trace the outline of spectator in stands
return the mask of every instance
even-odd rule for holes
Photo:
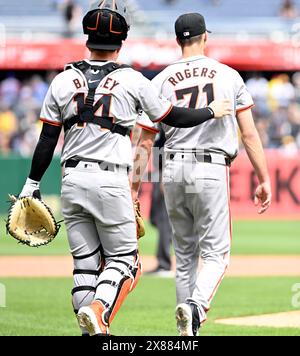
[[[175,2],[176,4],[177,0],[166,0],[164,1],[168,4],[166,5],[174,5]]]
[[[270,147],[270,138],[268,133],[270,124],[268,119],[266,118],[260,118],[254,121],[256,121],[256,126],[262,142],[262,143],[265,149],[266,148]]]
[[[298,11],[298,10],[293,0],[284,0],[281,6],[280,12],[280,16],[287,19],[293,19],[297,18],[299,14]]]
[[[297,145],[298,149],[300,149],[300,130],[295,140]]]
[[[81,16],[82,11],[80,7],[77,3],[76,0],[64,0],[63,4],[60,6],[62,10],[63,16],[67,27],[66,28],[65,37],[69,38],[73,37],[76,29],[76,27]]]
[[[43,102],[48,90],[49,86],[42,78],[42,77],[38,75],[34,75],[30,82],[30,85],[32,89],[32,95],[35,100],[39,106],[40,107],[42,106]]]
[[[27,83],[21,88],[18,100],[18,101],[14,106],[14,111],[18,118],[20,122],[32,111],[39,112],[41,105],[34,97],[32,87],[28,84]]]
[[[0,132],[0,155],[7,155],[11,154],[11,150],[9,137],[5,135]]]
[[[1,105],[0,103],[0,153],[5,154],[9,153],[11,140],[14,134],[16,134],[18,130],[18,123],[16,115],[13,112],[6,104],[2,103]]]
[[[271,102],[270,102],[273,108],[279,107],[283,107],[286,108],[289,106],[290,102],[294,100],[296,97],[295,89],[291,82],[290,81],[289,76],[286,74],[281,74],[277,76],[276,76],[270,81],[269,86],[269,94]]]
[[[274,110],[271,117],[269,129],[268,133],[269,137],[269,148],[278,148],[281,146],[282,138],[287,135],[289,135],[289,131],[288,133],[286,129],[287,117],[286,107],[281,107],[274,109]]]
[[[297,102],[293,102],[289,105],[288,110],[288,116],[287,118],[288,120],[286,125],[289,125],[290,135],[296,139],[300,132],[300,107],[298,103]]]
[[[298,153],[298,149],[296,141],[294,137],[292,136],[284,136],[282,140],[282,145],[280,149],[282,153],[283,153],[288,156],[294,156]]]
[[[296,72],[293,76],[292,78],[292,82],[294,86],[295,90],[295,96],[296,100],[300,105],[300,72]]]
[[[21,85],[20,81],[16,79],[13,73],[9,73],[6,79],[0,83],[0,94],[1,102],[5,105],[10,107],[16,103],[18,96],[20,91]]]
[[[269,115],[270,111],[270,109],[268,105],[268,91],[269,91],[267,79],[263,78],[261,74],[259,73],[255,73],[253,77],[246,82],[247,87],[253,98],[255,103],[255,111],[258,111],[259,115]]]

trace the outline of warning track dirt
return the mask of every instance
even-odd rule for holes
[[[7,256],[0,256],[0,277],[71,277],[73,271],[72,258],[64,256],[54,257],[50,257]],[[287,276],[300,276],[300,256],[233,256],[231,259],[231,265],[226,276],[243,277],[250,277]],[[148,271],[154,269],[157,263],[155,257],[142,257],[144,271]]]

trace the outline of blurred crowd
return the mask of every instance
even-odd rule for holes
[[[42,104],[50,83],[56,73],[49,73],[45,79],[38,75],[33,75],[31,78],[21,81],[15,77],[14,73],[9,73],[6,79],[0,82],[0,154],[6,155],[12,153],[24,156],[30,156],[35,148],[41,129],[41,125],[39,117]],[[60,150],[61,146],[57,149]]]
[[[255,106],[253,110],[256,124],[265,148],[271,148],[280,149],[292,154],[300,149],[300,72],[293,74],[292,79],[286,74],[277,74],[269,80],[258,73],[254,75],[246,81],[247,86],[253,97],[255,102]],[[50,83],[56,73],[51,72],[47,74],[46,78],[36,75],[22,81],[15,77],[14,73],[9,73],[6,78],[0,82],[0,154],[8,154],[12,153],[24,156],[31,156],[39,136],[41,128],[41,124],[39,120],[40,111],[42,104]],[[57,153],[60,152],[63,143],[61,139],[57,148]]]
[[[257,127],[261,137],[263,144],[265,148],[274,148],[284,150],[288,153],[293,153],[300,149],[300,72],[296,72],[292,77],[292,81],[287,74],[279,74],[275,75],[269,80],[257,73],[245,83],[253,97],[255,104],[253,111]]]

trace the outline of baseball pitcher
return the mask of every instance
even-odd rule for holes
[[[64,172],[62,183],[62,206],[70,247],[74,262],[74,275],[73,304],[83,335],[109,335],[109,328],[115,316],[128,294],[136,287],[141,271],[140,258],[138,252],[136,223],[128,176],[132,163],[132,157],[130,136],[140,110],[145,111],[152,122],[167,120],[168,124],[178,127],[192,127],[215,117],[222,117],[232,111],[227,101],[216,102],[202,110],[190,110],[174,107],[166,98],[158,95],[157,90],[149,81],[138,72],[127,66],[118,64],[117,60],[122,43],[126,40],[129,27],[128,12],[122,0],[98,0],[93,4],[83,20],[84,33],[88,35],[87,46],[91,53],[90,59],[68,64],[65,71],[57,76],[53,81],[45,99],[41,114],[43,125],[42,133],[33,157],[31,172],[20,196],[33,196],[39,189],[39,183],[50,163],[63,126],[65,138],[61,161]]]
[[[261,204],[259,214],[265,212],[271,204],[271,194],[270,181],[262,145],[251,112],[253,101],[240,75],[231,68],[205,56],[204,51],[208,35],[204,18],[201,14],[194,13],[182,15],[175,24],[177,41],[182,50],[183,58],[168,67],[152,81],[162,95],[167,98],[175,105],[192,108],[203,108],[215,99],[228,99],[232,104],[232,113],[223,120],[212,120],[194,128],[186,129],[174,128],[163,122],[162,125],[166,135],[164,178],[165,196],[168,212],[172,226],[177,268],[176,275],[177,300],[176,317],[179,331],[181,336],[196,336],[201,325],[206,319],[210,305],[227,269],[229,262],[232,234],[230,209],[229,168],[238,153],[239,144],[238,135],[238,126],[247,152],[259,179],[260,183],[256,191],[255,204]],[[136,176],[132,195],[136,197],[139,186],[138,178]],[[140,139],[140,145],[144,147],[151,145],[146,137]],[[199,260],[200,256],[202,260],[202,269],[198,272]]]

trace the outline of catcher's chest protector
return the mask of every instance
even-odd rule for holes
[[[78,115],[66,121],[64,124],[65,133],[67,131],[76,124],[83,126],[86,123],[90,123],[98,125],[115,133],[126,136],[131,134],[131,130],[121,125],[113,123],[114,118],[104,114],[103,116],[95,116],[94,103],[96,91],[102,80],[110,74],[117,70],[124,68],[129,68],[129,66],[124,65],[120,65],[116,63],[110,62],[102,66],[95,66],[83,61],[72,63],[66,66],[65,70],[74,69],[81,72],[86,79],[88,87],[88,94],[84,102],[78,104]]]

